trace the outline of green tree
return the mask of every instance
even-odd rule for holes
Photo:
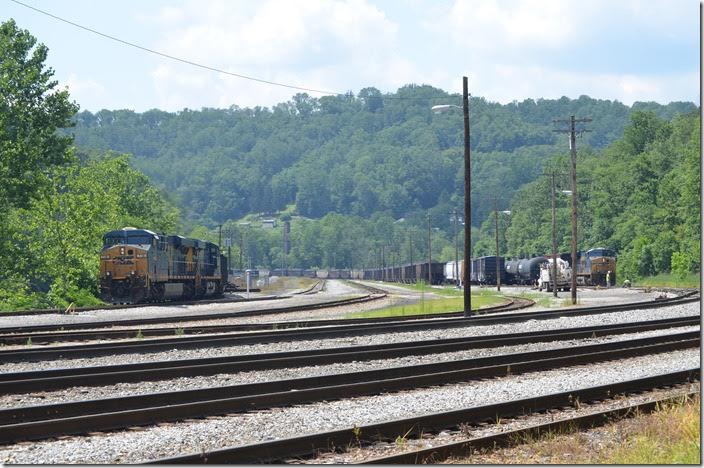
[[[683,252],[673,252],[671,260],[672,269],[671,270],[673,274],[680,281],[684,280],[690,270],[690,266],[691,262],[689,255]]]
[[[57,129],[71,126],[71,118],[79,107],[69,100],[68,90],[57,90],[57,81],[51,79],[54,74],[54,70],[45,66],[48,49],[42,44],[37,44],[37,40],[26,30],[19,29],[13,19],[0,24],[0,206],[26,206],[39,189],[48,182],[51,167],[70,161],[72,138],[58,134]]]

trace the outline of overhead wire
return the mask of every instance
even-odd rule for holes
[[[341,92],[317,89],[273,81],[233,72],[203,64],[155,50],[102,32],[56,15],[18,0],[8,0],[14,3],[54,19],[105,38],[130,47],[165,58],[185,64],[210,71],[260,83],[319,94],[335,96],[346,96],[352,92]],[[421,97],[385,96],[379,96],[384,100],[428,100],[437,99],[440,97]]]

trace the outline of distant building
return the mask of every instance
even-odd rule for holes
[[[262,228],[265,229],[274,229],[276,226],[276,220],[274,219],[263,219],[262,222]]]

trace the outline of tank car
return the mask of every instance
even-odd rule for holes
[[[520,284],[529,285],[536,284],[540,274],[540,265],[548,259],[543,256],[539,256],[528,259],[522,259],[518,261],[516,281]]]
[[[121,230],[110,231],[104,235],[100,259],[100,293],[103,300],[110,303],[134,303],[172,299],[196,299],[204,297],[221,295],[227,282],[227,258],[221,255],[217,245],[202,240],[190,239],[174,235],[166,236],[147,230],[127,227]]]

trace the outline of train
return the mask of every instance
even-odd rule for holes
[[[100,296],[103,301],[116,304],[131,304],[145,302],[159,302],[167,300],[189,300],[222,295],[228,280],[227,258],[221,254],[218,246],[210,242],[173,235],[158,234],[149,230],[127,227],[107,232],[103,237],[103,245],[100,256]]]
[[[584,252],[577,252],[576,273],[578,285],[606,285],[607,272],[609,274],[609,286],[616,285],[616,255],[614,251],[610,249],[601,247],[597,247]],[[562,258],[572,264],[571,255],[567,254]]]
[[[328,270],[303,269],[272,270],[271,274],[289,276],[305,276],[309,277],[369,280],[406,283],[414,283],[421,281],[435,285],[446,284],[462,285],[464,271],[464,261],[460,260],[457,266],[454,261],[448,262],[427,262],[372,268]],[[541,289],[551,290],[551,273],[544,270],[552,263],[551,256],[540,255],[535,257],[520,259],[507,259],[503,257],[487,256],[470,259],[470,283],[481,285],[496,285],[498,264],[499,283],[506,285],[526,285],[537,286]],[[583,286],[606,286],[607,272],[611,272],[609,276],[609,286],[616,285],[616,256],[613,250],[600,247],[577,253],[577,284]],[[557,256],[558,272],[557,289],[570,290],[573,271],[570,253],[562,253]],[[541,271],[543,278],[541,282]]]

